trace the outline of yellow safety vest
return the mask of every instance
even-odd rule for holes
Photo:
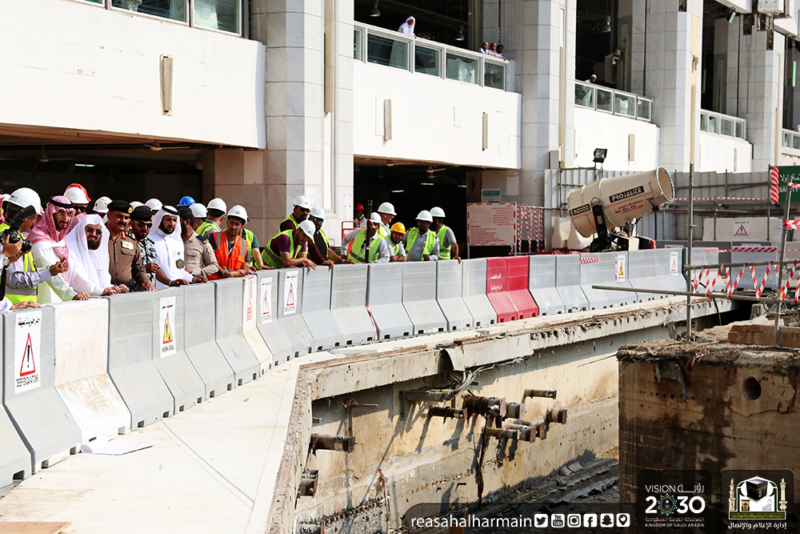
[[[282,258],[274,253],[271,246],[273,241],[281,235],[285,235],[289,237],[290,243],[291,258],[293,259],[297,258],[302,248],[301,244],[295,247],[293,236],[293,230],[287,230],[282,232],[281,232],[272,238],[262,252],[262,259],[265,265],[269,265],[276,269],[280,269],[284,268],[283,262]]]
[[[291,214],[285,218],[282,222],[281,224],[284,222],[289,221],[293,224],[294,228],[292,229],[294,229],[298,228],[300,223],[293,217],[293,214]]]
[[[30,288],[25,288],[15,289],[6,285],[6,297],[14,304],[21,302],[37,302],[38,292],[36,287]],[[24,272],[37,272],[31,253],[28,253],[23,256],[23,268]],[[10,228],[8,224],[2,223],[4,224],[0,224],[0,233]]]
[[[366,248],[364,244],[366,239],[367,231],[366,229],[362,229],[357,235],[352,244],[351,249],[348,253],[348,258],[357,263],[367,263]],[[377,237],[377,234],[373,236],[373,242],[378,242],[371,245],[369,252],[369,262],[371,263],[377,260],[380,248],[378,241],[383,238]]]
[[[429,230],[426,234],[426,242],[423,251],[423,255],[430,255],[434,251],[436,240],[436,236],[434,232]],[[418,228],[412,228],[408,233],[407,244],[408,242],[407,254],[412,249],[414,244],[416,241],[419,234]],[[423,256],[420,261],[425,261]]]
[[[445,260],[451,259],[451,247],[444,248],[443,244],[445,235],[449,227],[443,224],[437,233],[437,237],[439,238],[440,246],[440,251],[439,258]]]
[[[196,233],[202,237],[207,238],[209,234],[221,231],[220,227],[212,221],[207,220],[198,227]]]

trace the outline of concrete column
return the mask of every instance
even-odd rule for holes
[[[653,107],[653,122],[660,127],[660,164],[669,171],[687,171],[699,144],[692,132],[699,129],[701,77],[702,26],[703,0],[661,0],[663,1],[633,2],[632,57],[631,73],[632,91],[655,99]]]
[[[576,0],[518,0],[504,1],[500,4],[495,0],[485,0],[484,5],[484,40],[502,42],[505,46],[506,56],[516,61],[516,90],[522,94],[522,167],[519,177],[520,191],[518,201],[526,205],[544,205],[544,169],[557,169],[559,159],[569,166],[574,158],[574,89],[576,22]]]
[[[266,45],[266,101],[267,149],[264,155],[265,189],[264,214],[266,230],[260,239],[267,239],[278,230],[279,223],[291,209],[291,202],[296,195],[309,195],[319,204],[323,201],[323,70],[324,0],[253,0],[251,8],[251,36]]]
[[[785,38],[782,34],[759,29],[749,25],[741,15],[739,23],[731,24],[729,29],[728,80],[728,103],[736,112],[729,112],[747,120],[747,140],[753,144],[753,154],[752,171],[757,172],[767,171],[768,165],[777,164],[781,140],[783,109],[783,94]]]

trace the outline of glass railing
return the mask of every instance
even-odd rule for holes
[[[575,81],[575,105],[603,112],[646,121],[651,121],[652,99],[629,93],[593,84]]]
[[[746,120],[731,116],[705,110],[701,110],[700,121],[700,130],[707,133],[736,138],[745,139],[746,131]]]
[[[784,129],[782,139],[783,137],[782,147],[787,148],[796,149],[800,150],[800,132],[789,130]]]
[[[435,42],[364,24],[354,24],[354,59],[384,66],[471,84],[503,90],[508,88],[507,76],[509,76],[508,62],[483,54]]]
[[[129,13],[161,19],[165,19],[193,27],[231,33],[238,35],[242,35],[242,0],[192,0],[190,8],[190,0],[82,0],[83,2]]]

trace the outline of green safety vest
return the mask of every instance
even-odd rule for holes
[[[325,233],[321,227],[318,231],[318,232],[323,239],[326,245],[326,254],[325,259],[330,259],[330,248],[328,239]]]
[[[254,258],[253,249],[253,242],[255,238],[254,234],[251,230],[244,228],[244,238],[248,245],[248,249],[251,254],[251,261],[249,265],[254,266],[252,267],[257,267],[257,263]]]
[[[367,229],[362,229],[357,235],[354,240],[350,251],[347,257],[356,263],[367,263],[366,249],[365,244],[367,233]],[[369,256],[369,262],[372,263],[378,259],[379,251],[380,248],[377,243],[370,247]],[[373,237],[372,241],[377,241],[381,239],[376,233]]]
[[[402,241],[395,244],[392,240],[391,237],[387,237],[383,239],[385,239],[389,247],[392,254],[390,255],[395,256],[399,255],[399,250],[402,245]]]
[[[293,214],[291,214],[285,218],[282,222],[281,224],[284,222],[289,221],[293,224],[294,228],[292,229],[296,229],[298,228],[300,223],[293,217]]]
[[[28,301],[37,302],[38,292],[36,287],[30,288],[24,288],[16,289],[6,286],[6,297],[14,304]],[[37,272],[31,253],[28,253],[23,256],[23,268],[24,272]],[[2,223],[4,224],[0,224],[0,233],[10,228],[8,224]]]
[[[443,224],[437,233],[437,237],[439,238],[440,246],[440,251],[439,258],[443,260],[447,260],[451,259],[451,247],[444,248],[443,245],[444,241],[444,237],[449,227]]]
[[[291,258],[293,259],[297,258],[302,248],[301,244],[295,247],[293,236],[293,230],[286,230],[273,237],[264,249],[262,253],[262,259],[265,265],[268,265],[276,269],[280,269],[284,268],[283,261],[281,257],[272,252],[272,242],[280,236],[285,235],[289,237],[290,242]]]
[[[436,237],[435,233],[429,230],[426,234],[426,242],[423,251],[423,255],[427,254],[428,255],[432,254],[436,243]],[[407,241],[408,245],[407,252],[411,250],[419,234],[418,228],[412,228],[408,233],[408,237]],[[423,256],[420,261],[425,261]]]
[[[382,238],[387,239],[385,238],[390,238],[391,231],[386,229],[386,227],[382,224],[380,224],[377,229],[377,235]]]
[[[202,237],[207,238],[211,233],[220,232],[221,228],[217,224],[209,220],[207,220],[201,224],[196,231],[197,234]]]

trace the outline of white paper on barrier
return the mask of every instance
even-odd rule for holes
[[[41,310],[27,313],[20,313],[15,315],[16,321],[14,365],[15,372],[14,389],[15,394],[40,387],[41,383],[41,369],[38,359],[40,352],[40,335],[42,316]]]
[[[680,267],[680,252],[674,251],[676,252],[670,252],[670,275],[678,275]]]
[[[297,309],[297,301],[298,303],[297,290],[299,271],[295,270],[286,273],[283,300],[284,311],[283,316],[296,313]]]
[[[256,321],[255,323],[256,313],[255,305],[256,299],[256,276],[249,276],[245,278],[244,289],[244,296],[243,300],[244,304],[243,309],[243,330],[246,331],[256,327]]]
[[[261,306],[261,323],[263,324],[271,322],[273,317],[273,313],[271,307],[272,278],[263,278],[261,281],[261,296],[260,300]]]
[[[160,299],[160,333],[161,347],[160,354],[162,358],[175,354],[177,351],[177,347],[175,339],[175,332],[173,326],[175,323],[175,318],[176,296],[164,297]]]
[[[622,283],[626,282],[625,262],[626,254],[619,254],[615,256],[615,278],[617,283]]]

